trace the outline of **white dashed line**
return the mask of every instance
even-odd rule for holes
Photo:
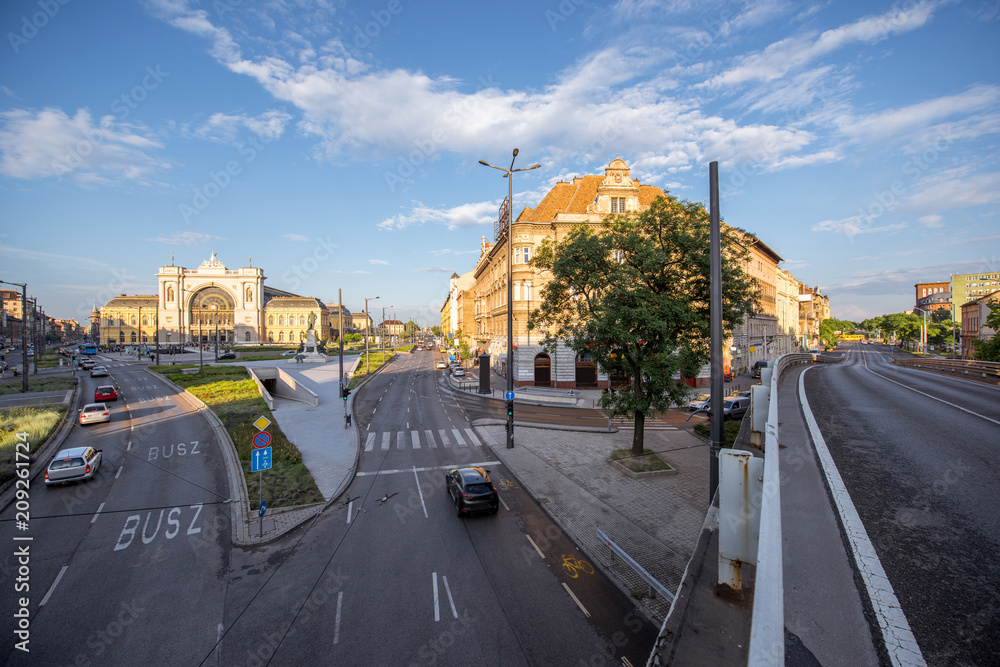
[[[65,572],[68,568],[68,565],[64,565],[57,576],[52,585],[48,591],[39,604],[39,608],[40,607],[46,604],[53,592],[63,576]]]
[[[92,519],[91,524],[95,523],[98,517],[106,504],[103,501],[99,506],[97,510],[97,511]]]

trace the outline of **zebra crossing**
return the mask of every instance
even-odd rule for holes
[[[413,449],[458,448],[481,447],[485,445],[471,428],[454,428],[450,429],[401,430],[374,432],[368,432],[364,447],[365,452]]]

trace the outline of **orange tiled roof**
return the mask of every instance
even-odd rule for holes
[[[552,222],[558,213],[572,213],[583,214],[587,212],[587,208],[596,198],[598,189],[605,177],[601,175],[588,175],[574,178],[573,182],[558,182],[535,208],[525,207],[517,219],[520,222]],[[666,195],[659,187],[648,185],[639,185],[638,197],[641,206],[648,207],[656,197]]]

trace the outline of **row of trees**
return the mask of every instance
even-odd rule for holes
[[[898,341],[911,342],[920,340],[924,324],[924,316],[910,313],[893,313],[864,320],[859,326],[870,333],[880,331],[884,339],[894,336]],[[954,340],[957,344],[960,332],[960,325],[950,318],[950,313],[944,308],[934,312],[931,317],[927,317],[927,344],[936,346],[951,345]]]

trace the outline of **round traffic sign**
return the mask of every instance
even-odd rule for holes
[[[269,433],[265,431],[262,431],[255,435],[253,439],[253,443],[254,447],[259,448],[263,448],[268,446],[271,441],[271,437]]]
[[[507,391],[505,394],[505,400],[514,400],[515,396],[513,391]]]

